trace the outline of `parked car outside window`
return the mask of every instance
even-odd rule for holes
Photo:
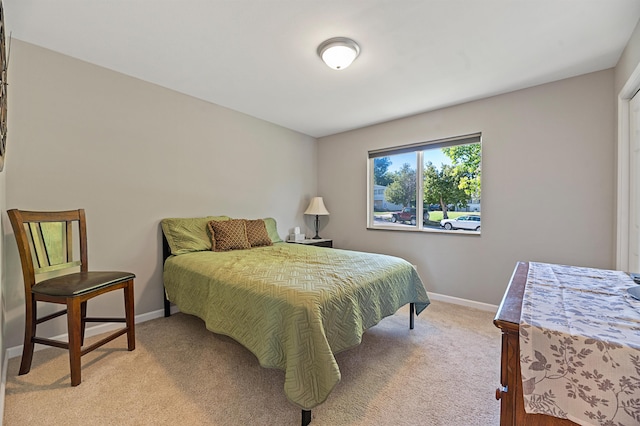
[[[476,215],[467,215],[452,219],[445,219],[441,220],[440,225],[447,230],[458,229],[464,229],[469,230],[480,231],[481,225],[481,217]]]
[[[396,222],[405,223],[409,223],[412,225],[416,224],[416,208],[405,208],[401,211],[392,213],[391,222],[396,223]],[[428,209],[423,209],[423,221],[426,225],[426,223],[429,218],[429,214]]]

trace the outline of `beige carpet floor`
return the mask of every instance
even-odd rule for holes
[[[136,325],[137,347],[133,352],[126,351],[126,338],[122,337],[83,357],[82,385],[70,388],[67,352],[61,349],[51,348],[36,352],[31,373],[17,377],[20,358],[9,359],[3,425],[300,425],[300,410],[286,399],[283,390],[284,374],[280,371],[260,367],[255,357],[232,339],[208,332],[200,319],[182,314],[176,314],[171,317],[152,320]],[[365,333],[362,344],[336,356],[343,377],[326,402],[312,410],[312,426],[359,425],[420,425],[439,426],[499,425],[499,402],[495,400],[495,390],[499,382],[500,356],[500,331],[492,325],[493,313],[434,301],[416,320],[415,330],[408,330],[408,309],[404,308]]]

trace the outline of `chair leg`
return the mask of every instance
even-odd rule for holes
[[[85,301],[81,303],[81,338],[80,343],[82,347],[84,345],[85,333],[86,323],[87,305],[87,301]]]
[[[81,331],[82,325],[81,310],[81,304],[77,298],[71,298],[67,300],[67,315],[69,342],[69,352],[71,379],[71,386],[78,386],[81,382]]]
[[[30,293],[27,297],[31,297],[31,303],[26,303],[25,327],[23,352],[19,371],[19,375],[27,374],[30,370],[32,362],[34,350],[34,346],[33,337],[35,336],[36,326],[36,314],[37,316],[36,302]]]
[[[130,280],[124,288],[125,317],[126,318],[128,349],[128,350],[132,352],[135,348],[135,319],[134,296],[134,281]]]

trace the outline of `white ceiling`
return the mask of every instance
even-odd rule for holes
[[[319,137],[615,66],[640,17],[640,0],[220,0],[4,0],[6,29],[16,38],[284,126],[315,137]],[[361,45],[361,54],[348,70],[335,71],[322,64],[315,50],[324,39],[338,36],[351,37]]]

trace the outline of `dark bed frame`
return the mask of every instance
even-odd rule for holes
[[[162,249],[163,265],[167,258],[171,255],[171,251],[167,239],[162,231]],[[306,410],[302,409],[301,412],[301,426],[308,426],[311,421],[311,410]],[[164,316],[167,317],[171,316],[171,309],[170,311],[171,302],[167,299],[166,295],[166,291],[164,291],[164,287],[163,285],[164,309]],[[410,303],[409,322],[409,328],[414,330],[415,305],[414,303]]]

